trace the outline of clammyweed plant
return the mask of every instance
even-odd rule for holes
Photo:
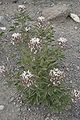
[[[58,111],[63,110],[66,106],[70,104],[71,100],[70,92],[68,88],[65,88],[64,83],[65,74],[63,70],[61,68],[59,64],[61,60],[65,57],[64,56],[61,49],[55,44],[54,37],[53,32],[54,34],[53,27],[50,23],[48,23],[46,22],[44,17],[42,16],[39,17],[33,26],[27,26],[28,21],[34,21],[27,15],[26,17],[25,11],[20,10],[20,12],[18,13],[14,23],[12,27],[11,25],[10,31],[17,31],[13,34],[12,35],[12,41],[11,41],[13,45],[15,44],[20,55],[20,57],[17,62],[17,64],[19,67],[20,68],[16,71],[15,76],[16,81],[15,84],[17,88],[22,94],[26,102],[33,105],[39,105],[39,104],[43,105],[48,106],[48,107]]]

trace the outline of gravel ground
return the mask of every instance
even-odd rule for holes
[[[15,87],[13,86],[9,87],[7,82],[7,78],[3,75],[0,75],[0,105],[4,106],[3,107],[1,111],[0,109],[0,120],[80,120],[80,101],[79,101],[74,105],[72,105],[71,109],[65,111],[61,113],[57,113],[49,112],[50,111],[46,108],[42,106],[38,106],[32,107],[25,105],[22,104],[21,97],[17,92]],[[64,61],[65,65],[68,69],[67,77],[66,80],[68,85],[75,89],[80,89],[80,80],[79,82],[80,76],[80,24],[73,21],[72,19],[68,18],[63,22],[59,21],[54,21],[53,24],[55,32],[54,37],[55,35],[55,40],[59,39],[60,37],[64,37],[68,40],[65,49],[65,59]],[[80,1],[78,0],[62,0],[64,1],[58,0],[42,0],[38,2],[38,0],[35,1],[37,1],[36,6],[33,5],[33,1],[31,0],[27,0],[26,4],[25,4],[28,11],[29,11],[33,18],[36,18],[34,17],[37,12],[37,11],[46,6],[49,6],[54,3],[55,4],[57,4],[59,2],[66,3],[70,4],[71,8],[71,11],[78,14],[80,17]],[[15,52],[14,48],[11,48],[10,45],[10,35],[5,38],[1,39],[0,40],[0,65],[4,65],[7,67],[11,66],[9,65],[13,65],[15,66],[14,60],[12,59],[10,59],[11,58],[10,55],[11,51]],[[17,9],[17,5],[20,4],[21,4],[25,1],[23,0],[18,0],[17,3],[13,3],[14,0],[0,0],[1,3],[2,1],[2,5],[0,5],[0,15],[7,16],[8,19],[11,20],[13,16]],[[9,25],[9,23],[7,22],[5,24],[7,28]],[[0,24],[1,26],[3,25],[1,24]],[[7,59],[8,58],[9,58],[9,60]],[[36,16],[37,18],[37,15]]]

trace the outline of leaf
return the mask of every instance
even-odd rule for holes
[[[9,32],[14,31],[15,31],[15,27],[14,26],[10,26],[10,28]]]
[[[0,32],[0,37],[2,37],[4,33],[5,32]]]
[[[74,21],[79,23],[80,21],[80,19],[76,14],[70,13],[70,16]]]

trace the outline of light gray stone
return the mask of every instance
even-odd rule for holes
[[[9,101],[9,103],[13,102],[15,98],[13,97],[11,97]]]
[[[49,120],[49,117],[46,117],[45,120]]]
[[[58,5],[54,5],[53,7],[47,7],[42,10],[42,14],[45,18],[47,20],[62,19],[63,19],[67,17],[70,13],[70,10],[69,5],[63,4],[56,4]]]
[[[0,2],[0,6],[1,5],[4,3]]]
[[[5,25],[3,26],[7,26],[8,22],[8,19],[4,16],[0,16],[0,24]]]
[[[0,110],[1,112],[4,108],[4,105],[0,105]]]

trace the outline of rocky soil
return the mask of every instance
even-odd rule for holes
[[[64,47],[65,51],[65,58],[63,62],[67,68],[67,74],[66,83],[72,88],[80,90],[80,23],[78,23],[74,21],[68,16],[69,14],[69,12],[77,14],[79,17],[80,15],[80,0],[37,0],[0,0],[0,27],[5,27],[8,29],[11,23],[12,18],[13,20],[14,13],[16,13],[18,5],[21,4],[25,4],[26,8],[31,16],[32,16],[34,20],[40,15],[42,10],[46,17],[46,12],[44,12],[46,8],[49,9],[50,7],[55,6],[58,4],[62,6],[65,4],[66,4],[66,8],[62,7],[59,9],[62,11],[58,12],[60,13],[56,12],[58,8],[56,6],[55,9],[55,13],[54,15],[50,14],[49,10],[48,10],[48,14],[49,20],[52,20],[52,25],[53,23],[55,33],[54,34],[55,40],[57,40],[61,37],[65,37],[67,40],[66,46]],[[71,108],[63,112],[59,113],[49,112],[50,111],[46,108],[42,106],[35,106],[35,107],[24,105],[21,99],[21,97],[14,86],[13,85],[9,87],[8,80],[8,78],[4,76],[6,75],[0,73],[0,120],[80,120],[80,101],[78,100],[75,104],[71,106]],[[10,47],[10,39],[11,35],[7,35],[7,30],[6,32],[6,38],[0,38],[0,66],[4,65],[6,68],[6,69],[15,65],[14,59],[12,59],[10,55],[12,51],[14,52],[16,51],[14,47]],[[34,3],[33,1],[34,1],[36,2]],[[55,18],[54,16],[55,14]]]

